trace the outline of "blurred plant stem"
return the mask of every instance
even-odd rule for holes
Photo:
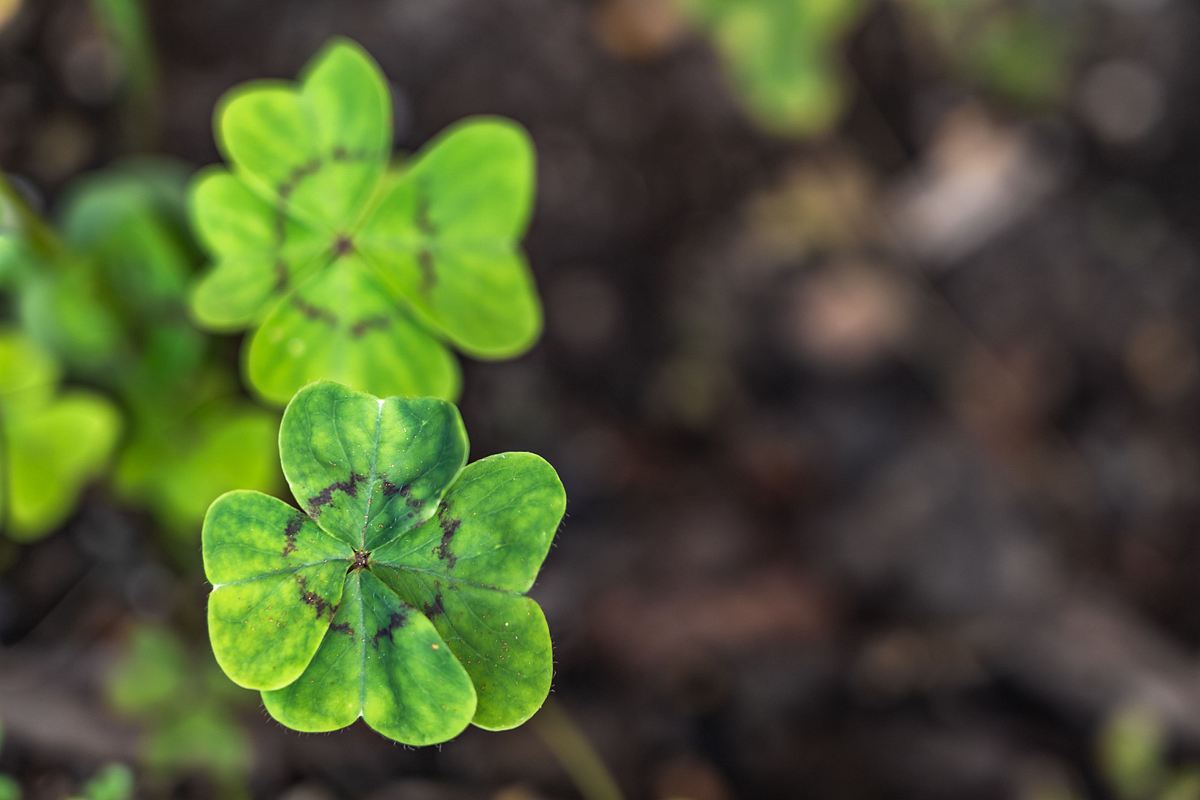
[[[0,171],[0,234],[10,231],[19,234],[31,248],[47,262],[54,261],[66,253],[66,247],[50,225],[29,204],[25,197],[4,173]]]
[[[0,539],[6,537],[8,529],[9,508],[11,504],[9,496],[10,492],[8,474],[8,446],[3,409],[0,407]]]
[[[126,80],[125,116],[122,122],[122,134],[133,150],[153,150],[160,134],[159,100],[160,73],[144,6],[142,0],[91,0],[91,6],[101,26],[119,53]]]
[[[587,737],[570,715],[554,702],[547,702],[538,714],[533,717],[531,724],[534,731],[555,757],[586,800],[622,800],[622,794],[612,775]]]

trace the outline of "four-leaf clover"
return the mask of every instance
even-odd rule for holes
[[[264,398],[283,405],[301,385],[329,378],[378,395],[456,397],[459,387],[459,367],[444,341],[473,357],[513,357],[531,346],[541,329],[541,309],[519,242],[528,222],[534,193],[534,154],[528,135],[513,122],[485,117],[457,124],[402,167],[389,171],[392,113],[389,89],[377,65],[357,44],[338,39],[313,59],[297,85],[262,80],[239,87],[224,98],[215,114],[218,143],[233,168],[208,170],[195,183],[191,206],[194,225],[217,263],[193,293],[193,313],[208,327],[221,330],[254,329],[245,359],[249,381]]]
[[[553,654],[546,620],[539,606],[527,596],[566,507],[564,489],[551,465],[530,453],[503,453],[466,465],[467,437],[456,407],[440,399],[379,399],[327,381],[303,388],[287,407],[279,434],[284,474],[303,511],[262,493],[239,491],[221,496],[210,508],[202,533],[205,573],[213,585],[208,610],[210,636],[217,661],[234,682],[260,691],[269,714],[289,728],[313,732],[340,729],[362,717],[371,728],[395,740],[417,746],[452,739],[470,723],[491,730],[515,728],[542,705],[550,687]]]

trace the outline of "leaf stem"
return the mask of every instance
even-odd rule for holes
[[[128,94],[126,98],[126,117],[123,121],[124,133],[135,150],[152,149],[161,132],[160,105],[160,69],[143,0],[91,0],[91,6],[100,23],[119,53],[124,65],[128,82]]]
[[[0,406],[0,537],[4,536],[7,532],[11,504],[10,491],[10,484],[8,476],[9,465],[8,452],[8,439],[6,431],[3,408]]]
[[[559,707],[557,703],[550,701],[530,721],[534,731],[555,757],[586,800],[622,800],[623,796],[614,778],[587,737],[570,715]]]
[[[15,231],[21,234],[38,255],[49,261],[55,260],[66,253],[66,247],[50,225],[33,209],[5,173],[0,172],[0,200],[15,217]],[[4,218],[0,215],[0,223],[4,223]],[[0,225],[0,233],[4,227]],[[5,209],[0,209],[1,215]]]

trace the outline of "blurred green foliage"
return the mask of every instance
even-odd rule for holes
[[[157,81],[157,67],[147,19],[140,0],[90,0],[93,10],[120,53],[124,71],[134,93],[142,94],[152,91]]]
[[[123,74],[127,113],[122,120],[124,138],[139,149],[146,149],[157,139],[159,132],[159,69],[148,21],[142,0],[91,0],[92,9],[118,55]]]
[[[81,180],[66,197],[57,235],[32,236],[20,213],[11,213],[16,231],[0,238],[0,284],[14,294],[19,321],[30,336],[60,359],[66,374],[105,389],[117,398],[127,415],[126,436],[113,473],[113,487],[128,501],[148,506],[177,540],[194,540],[208,502],[226,490],[249,485],[273,492],[282,482],[273,455],[278,416],[239,399],[232,371],[217,360],[207,337],[191,325],[186,314],[186,293],[198,254],[187,231],[184,208],[187,171],[171,162],[146,160],[127,163]],[[15,428],[10,434],[15,441],[29,434]],[[47,463],[59,456],[47,449]],[[62,516],[44,522],[52,527]]]
[[[90,392],[75,390],[59,392],[60,369],[50,354],[26,337],[16,332],[0,330],[0,489],[5,497],[3,508],[10,536],[21,541],[33,540],[53,529],[68,516],[83,485],[101,473],[117,440],[120,427],[119,413],[106,399]]]
[[[1078,30],[1078,21],[1065,16],[1069,8],[1025,0],[1009,3],[997,3],[984,0],[913,0],[902,5],[910,14],[914,23],[930,33],[949,63],[968,80],[1011,101],[1029,105],[1039,105],[1059,99],[1066,90],[1074,48],[1073,31]]]
[[[77,796],[72,800],[130,800],[134,795],[134,777],[132,772],[127,766],[120,764],[110,764],[103,767],[98,774],[86,782]]]
[[[806,137],[824,134],[838,122],[852,95],[852,84],[842,57],[846,38],[870,6],[863,0],[678,0],[686,15],[709,35],[748,111],[764,129],[775,134]],[[931,40],[953,71],[967,81],[1014,103],[1035,106],[1058,100],[1066,90],[1075,49],[1075,34],[1080,25],[1070,7],[1022,0],[1002,4],[986,0],[907,0],[896,4],[910,22],[909,31],[919,47]]]
[[[113,763],[106,765],[92,778],[82,786],[79,794],[73,796],[70,800],[128,800],[134,796],[135,783],[132,771],[125,765]],[[21,800],[23,793],[17,781],[6,775],[0,775],[0,800]],[[0,726],[0,746],[3,742],[3,728]]]
[[[805,136],[822,133],[837,122],[847,101],[848,88],[840,53],[843,38],[859,19],[866,5],[862,0],[681,0],[686,13],[708,31],[749,111],[764,128],[777,134]]]
[[[245,794],[245,778],[251,766],[252,746],[235,717],[236,708],[244,696],[218,669],[210,654],[189,651],[177,635],[164,628],[143,625],[132,631],[125,652],[107,678],[106,699],[116,712],[141,724],[145,733],[142,742],[143,762],[152,780],[166,781],[191,774],[204,774],[216,784],[221,796],[229,798]]]
[[[1168,757],[1167,733],[1161,721],[1149,711],[1131,706],[1117,712],[1108,720],[1097,740],[1097,763],[1107,785],[1118,800],[1200,800],[1200,768],[1192,765],[1173,766]]]

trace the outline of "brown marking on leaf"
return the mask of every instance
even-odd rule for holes
[[[309,515],[315,518],[319,515],[323,507],[332,501],[334,493],[339,491],[354,499],[357,495],[358,485],[366,479],[360,474],[353,471],[347,481],[340,481],[326,487],[309,499],[306,505]]]
[[[321,308],[310,303],[297,295],[291,298],[291,304],[306,318],[313,321],[322,322],[331,326],[336,326],[338,321],[337,316],[331,311]]]
[[[363,148],[355,150],[348,150],[343,146],[340,145],[333,148],[331,152],[331,159],[336,162],[365,161],[373,157],[375,153],[367,148]]]
[[[416,510],[421,507],[421,501],[413,496],[411,485],[408,483],[398,486],[385,478],[382,481],[382,487],[384,496],[389,498],[398,495],[402,497],[409,509]]]
[[[352,338],[360,338],[368,332],[372,330],[385,330],[390,326],[390,321],[386,316],[380,315],[370,317],[364,318],[359,320],[353,324],[350,330]]]
[[[405,500],[406,505],[412,510],[417,510],[421,508],[421,501],[413,496],[412,493],[411,487],[406,484],[404,487],[401,487],[400,494]]]
[[[430,216],[430,206],[428,192],[425,183],[421,182],[416,188],[416,206],[414,218],[415,225],[421,233],[431,237],[436,235],[437,230]]]
[[[436,268],[436,263],[432,253],[428,247],[422,247],[418,252],[417,257],[417,261],[421,274],[421,291],[427,294],[431,292],[437,281]]]
[[[448,569],[453,569],[458,557],[449,551],[449,545],[463,520],[448,516],[449,508],[444,505],[439,508],[438,518],[443,534],[440,542],[435,552],[438,558],[445,561]]]
[[[425,182],[419,182],[416,188],[414,223],[419,232],[427,238],[435,238],[437,234],[437,228],[431,217],[429,194]],[[421,290],[426,293],[430,292],[436,283],[437,276],[435,270],[436,264],[431,249],[427,246],[422,246],[417,255],[417,260],[421,275]]]
[[[276,189],[278,197],[285,202],[295,190],[300,182],[311,175],[316,173],[322,166],[322,161],[318,157],[310,161],[295,167],[282,182],[277,185]]]
[[[285,558],[297,549],[296,538],[306,518],[302,514],[294,517],[288,522],[284,532],[286,542],[281,555]]]
[[[274,264],[275,282],[271,290],[277,294],[283,294],[287,289],[290,281],[288,268],[286,262],[282,259],[277,259]]]
[[[348,236],[344,234],[340,234],[336,238],[333,245],[333,255],[334,259],[340,258],[354,251],[354,244],[352,239]]]
[[[432,618],[434,616],[444,614],[445,612],[442,593],[439,591],[435,596],[433,601],[423,606],[422,610],[426,617]]]
[[[407,616],[398,612],[393,612],[390,617],[387,625],[377,630],[373,637],[372,644],[374,647],[378,648],[380,640],[391,637],[392,632],[401,628],[407,623]]]
[[[314,608],[317,619],[327,613],[331,619],[336,612],[337,607],[316,593],[308,590],[307,585],[307,579],[303,576],[297,575],[296,579],[300,590],[300,598],[302,602]]]
[[[330,624],[330,630],[346,634],[352,637],[355,635],[355,631],[349,623],[341,622]]]
[[[315,158],[294,168],[287,177],[276,186],[276,191],[279,202],[276,204],[274,226],[276,243],[281,245],[286,238],[287,202],[301,181],[319,171],[323,165],[323,161],[319,158]]]
[[[277,192],[280,198],[287,199],[301,181],[319,171],[323,165],[323,161],[319,158],[315,158],[310,161],[300,165],[293,169],[285,179],[277,188]]]

